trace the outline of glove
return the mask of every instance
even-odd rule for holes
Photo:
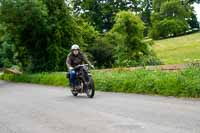
[[[94,65],[91,65],[91,68],[94,69]]]
[[[69,67],[69,70],[73,70],[74,68],[73,67]]]

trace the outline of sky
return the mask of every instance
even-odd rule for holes
[[[196,3],[193,5],[197,15],[198,20],[200,23],[200,4],[196,4]]]

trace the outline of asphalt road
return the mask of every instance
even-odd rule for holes
[[[36,85],[16,83],[11,83],[0,81],[0,133],[200,133],[200,100],[184,99],[179,99],[171,97],[148,96],[144,95],[128,94],[122,94],[97,92],[93,99],[89,99],[84,95],[77,97],[73,97],[67,88]]]

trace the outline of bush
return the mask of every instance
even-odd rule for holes
[[[104,37],[98,37],[95,42],[91,47],[91,48],[88,49],[88,52],[92,54],[93,60],[95,64],[98,68],[107,68],[112,67],[112,66],[114,62],[114,57],[113,59],[114,54],[113,45],[109,44],[108,40],[103,36]]]
[[[152,53],[151,45],[144,41],[141,41],[144,39],[143,35],[144,29],[144,25],[142,21],[139,17],[139,16],[133,14],[132,12],[123,11],[118,13],[115,19],[115,23],[113,27],[105,36],[105,37],[109,42],[109,43],[113,45],[114,51],[114,59],[115,61],[114,66],[128,66],[126,67],[132,66],[136,66],[146,64],[148,64],[152,61],[148,61],[152,57],[156,54],[149,54]]]
[[[93,76],[95,83],[96,89],[102,91],[118,92],[133,93],[147,94],[160,95],[168,96],[187,97],[193,97],[195,98],[200,97],[200,67],[192,67],[182,71],[172,72],[154,71],[140,70],[132,71],[125,69],[115,69],[108,71],[93,71]],[[33,74],[15,75],[5,74],[0,77],[0,79],[18,82],[22,82],[35,83],[53,85],[65,86],[69,83],[66,79],[65,73],[44,73],[40,74]]]
[[[37,73],[39,74],[26,74],[20,75],[6,74],[2,74],[4,75],[0,76],[0,79],[11,81],[17,82],[34,83],[48,85],[60,86],[64,86],[68,85],[68,80],[66,80],[66,76],[65,73],[39,73],[41,74]]]
[[[153,35],[151,35],[154,39],[165,38],[172,36],[177,36],[183,34],[185,34],[185,32],[188,28],[188,25],[186,21],[185,20],[173,19],[165,19],[158,22],[155,24],[154,25],[153,29],[151,33]]]
[[[94,75],[96,86],[99,90],[105,91],[120,92],[132,93],[151,94],[155,94],[167,96],[188,97],[200,97],[200,84],[199,86],[200,78],[200,69],[198,68],[191,68],[186,70],[178,72],[171,72],[151,71],[141,70],[132,72],[128,71],[118,71],[102,72],[94,73]]]
[[[190,18],[190,9],[189,5],[187,5],[183,6],[179,0],[167,0],[169,1],[158,2],[154,2],[155,5],[159,3],[161,4],[155,8],[158,8],[153,13],[151,17],[152,23],[152,27],[150,32],[150,36],[155,39],[165,38],[173,36],[177,36],[185,33],[188,29],[189,25],[185,18]],[[187,6],[189,7],[186,7]]]
[[[0,36],[0,68],[4,67],[8,68],[11,67],[11,66],[16,64],[16,61],[14,59],[14,45],[12,41],[11,42],[11,38],[8,34],[4,34],[1,38]]]
[[[87,23],[80,19],[74,18],[71,13],[64,0],[35,0],[37,1],[29,0],[19,0],[15,1],[11,0],[6,0],[4,1],[0,1],[0,17],[1,23],[5,23],[7,28],[6,32],[8,32],[13,38],[15,46],[15,54],[23,69],[23,70],[33,72],[56,71],[62,71],[66,69],[65,61],[68,53],[72,44],[76,43],[81,45],[84,51],[91,44],[93,43],[98,33],[96,32],[94,28]]]

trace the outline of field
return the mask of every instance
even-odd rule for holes
[[[153,47],[158,56],[163,62],[165,64],[184,64],[191,61],[196,60],[200,60],[200,32],[192,34],[173,38],[167,39],[156,41],[155,40],[155,44]]]

